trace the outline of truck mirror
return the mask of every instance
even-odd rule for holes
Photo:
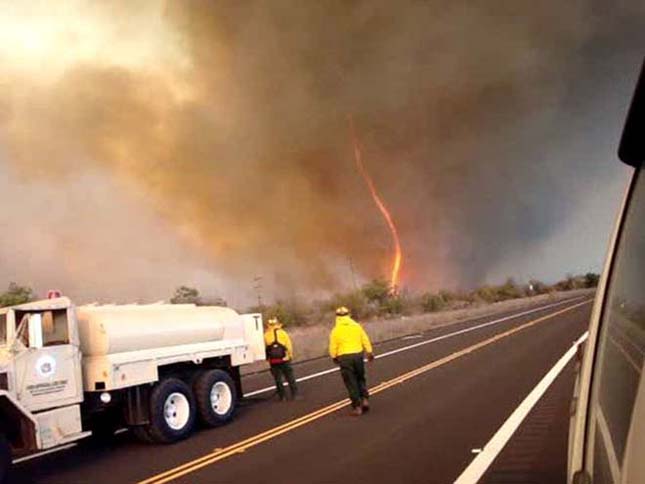
[[[29,341],[29,348],[42,348],[43,346],[42,318],[41,314],[30,314],[28,323]]]
[[[14,339],[11,345],[10,350],[12,353],[17,354],[23,351],[25,348],[24,344],[17,338],[18,339]]]
[[[645,61],[644,61],[627,117],[620,142],[618,153],[620,159],[624,162],[634,167],[639,167],[645,159]]]

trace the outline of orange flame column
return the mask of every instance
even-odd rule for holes
[[[402,261],[402,252],[398,232],[392,216],[378,192],[372,179],[363,162],[360,146],[355,130],[352,116],[350,114],[348,117],[354,151],[354,155],[357,168],[368,188],[375,204],[386,222],[391,234],[394,250],[392,258],[392,265],[390,283],[392,291],[396,291],[399,284],[399,277]]]

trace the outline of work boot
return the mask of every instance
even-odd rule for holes
[[[361,407],[360,406],[358,407],[354,407],[350,413],[351,416],[357,417],[362,415],[363,411]]]
[[[369,402],[367,398],[363,398],[361,404],[362,410],[363,412],[367,412],[370,410],[370,406]]]

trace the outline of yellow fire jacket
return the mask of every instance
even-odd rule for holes
[[[331,332],[329,343],[329,355],[333,358],[347,354],[352,354],[365,352],[369,353],[373,352],[371,343],[366,333],[360,324],[356,322],[349,316],[337,316],[335,326]]]
[[[287,351],[285,361],[293,359],[293,349],[291,340],[289,336],[286,331],[282,329],[282,325],[278,323],[279,324],[269,324],[264,334],[264,340],[266,346],[271,345],[277,337],[277,342],[285,346]]]

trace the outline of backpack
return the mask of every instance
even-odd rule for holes
[[[271,363],[278,363],[284,361],[287,355],[287,350],[286,346],[278,342],[277,333],[278,329],[276,328],[274,331],[274,340],[271,344],[266,347],[266,351],[267,357]]]

